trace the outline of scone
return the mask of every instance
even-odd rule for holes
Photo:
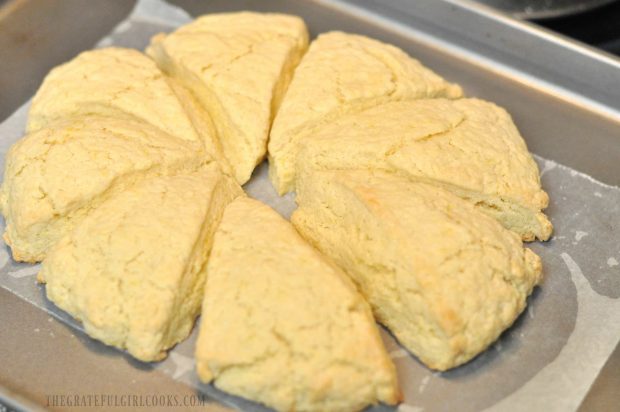
[[[195,141],[204,140],[200,132],[208,134],[209,130],[197,131],[165,76],[150,58],[137,50],[121,48],[104,48],[83,52],[72,60],[53,69],[46,77],[33,99],[28,118],[27,131],[32,132],[45,127],[55,120],[85,114],[97,114],[119,118],[134,117],[150,124],[173,136],[186,140]],[[212,140],[214,136],[203,136]]]
[[[472,203],[481,211],[495,218],[507,228],[516,232],[525,240],[548,240],[553,227],[541,210],[548,205],[548,196],[541,188],[538,168],[510,116],[505,110],[491,103],[475,99],[448,100],[444,98],[412,101],[393,102],[377,106],[357,114],[345,116],[316,130],[301,143],[297,161],[300,176],[316,170],[335,169],[377,169],[414,179],[432,182],[449,190]]]
[[[247,12],[212,14],[201,17],[168,35],[160,34],[153,38],[147,52],[157,63],[162,70],[178,80],[195,94],[213,120],[224,154],[233,168],[238,182],[242,185],[249,179],[254,168],[265,156],[267,140],[272,120],[296,66],[307,48],[308,34],[304,22],[298,17],[281,14],[266,14]]]
[[[78,116],[62,121],[56,121],[50,126],[29,134],[14,144],[7,154],[3,182],[0,191],[0,206],[7,223],[4,239],[11,246],[14,259],[20,261],[34,262],[42,260],[51,246],[112,193],[121,191],[147,176],[175,173],[179,171],[193,169],[208,160],[199,143],[184,141],[166,134],[157,128],[136,120],[94,116]]]
[[[390,329],[400,342],[431,369],[444,370],[463,364],[488,347],[516,318],[526,306],[526,298],[541,279],[541,260],[532,251],[523,248],[520,238],[516,234],[505,229],[495,220],[477,211],[472,204],[438,187],[377,172],[337,172],[316,172],[298,187],[299,208],[292,215],[292,222],[304,237],[338,264],[347,272],[370,303],[377,320]]]
[[[168,349],[188,336],[199,312],[204,290],[205,274],[204,267],[212,242],[212,237],[226,204],[243,193],[234,180],[221,174],[213,163],[195,172],[149,178],[130,188],[109,198],[57,243],[44,262],[38,279],[46,284],[46,294],[51,301],[83,323],[86,332],[95,339],[128,351],[134,357],[143,361],[155,361],[164,358]]]
[[[389,101],[437,97],[457,98],[463,96],[460,87],[449,83],[398,48],[363,36],[338,32],[330,32],[319,36],[311,45],[299,66],[274,121],[269,140],[269,174],[272,182],[281,195],[294,189],[294,165],[298,143],[316,126],[333,120],[347,113],[356,112]]]
[[[378,402],[393,404],[399,400],[395,369],[383,346],[369,307],[343,272],[305,242],[288,222],[267,206],[248,198],[238,198],[226,208],[222,221],[215,235],[212,252],[207,267],[207,281],[196,353],[198,374],[204,382],[214,382],[215,386],[227,392],[259,402],[280,411],[353,411]]]

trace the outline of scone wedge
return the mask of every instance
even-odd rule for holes
[[[33,262],[42,260],[50,247],[76,224],[112,194],[124,190],[147,176],[172,174],[194,168],[209,160],[199,143],[185,141],[171,136],[148,124],[135,120],[95,116],[78,116],[65,120],[55,121],[49,126],[27,135],[14,144],[7,154],[3,182],[0,191],[0,206],[7,223],[4,239],[12,249],[14,260]]]
[[[212,118],[223,151],[234,171],[238,181],[241,185],[249,179],[254,168],[265,156],[268,135],[272,121],[295,68],[307,48],[308,34],[304,21],[297,17],[281,14],[242,12],[206,15],[168,35],[160,34],[153,38],[147,52],[157,63],[160,68],[192,91]]]
[[[224,391],[259,402],[279,411],[354,411],[378,402],[395,404],[399,399],[395,368],[385,350],[369,307],[344,273],[304,241],[291,225],[266,205],[248,198],[238,198],[227,207],[214,239],[213,248],[207,267],[207,281],[196,353],[198,374],[203,381],[211,382]]]
[[[188,116],[169,81],[150,58],[137,50],[112,47],[83,52],[72,60],[53,69],[46,77],[33,99],[28,118],[27,131],[32,132],[46,127],[53,121],[79,115],[98,115],[118,118],[127,117],[137,118],[158,128],[172,136],[191,141],[200,141],[204,138],[213,139],[208,129],[197,130]]]
[[[438,187],[376,172],[316,172],[298,188],[298,208],[292,216],[292,223],[306,239],[340,265],[354,281],[371,306],[377,320],[391,330],[400,342],[431,369],[444,370],[463,364],[488,347],[516,318],[526,306],[526,298],[541,279],[541,260],[532,251],[523,248],[519,236],[505,229],[493,219],[477,211],[472,204]]]
[[[541,187],[538,168],[510,116],[505,110],[491,103],[476,99],[428,99],[386,103],[358,113],[342,117],[329,124],[317,129],[301,143],[297,159],[298,176],[305,176],[315,170],[359,169],[380,170],[412,179],[426,181],[442,187],[471,202],[479,210],[495,218],[505,227],[518,233],[523,240],[548,239],[553,227],[542,211],[548,204],[548,197]]]
[[[38,280],[46,283],[46,295],[56,305],[82,322],[87,333],[94,338],[127,351],[141,361],[156,361],[166,357],[166,350],[187,337],[199,312],[204,290],[205,274],[204,269],[215,229],[227,204],[243,193],[233,178],[223,175],[214,163],[192,172],[149,178],[107,200],[57,243],[44,262]]]
[[[269,148],[270,177],[279,194],[294,190],[295,171],[294,167],[298,143],[317,126],[331,121],[347,113],[357,112],[390,101],[440,97],[457,98],[463,96],[460,86],[449,83],[398,48],[364,36],[339,32],[330,32],[321,35],[313,42],[297,69],[276,117],[270,135]]]

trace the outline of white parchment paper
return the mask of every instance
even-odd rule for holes
[[[528,245],[541,256],[544,264],[545,280],[530,298],[528,308],[516,322],[492,347],[468,364],[448,372],[438,373],[430,371],[399,346],[387,332],[382,331],[386,345],[397,366],[405,401],[398,407],[398,411],[451,410],[470,411],[487,409],[506,411],[567,411],[576,409],[620,339],[620,188],[605,185],[579,172],[536,156],[541,170],[543,185],[550,195],[551,203],[547,211],[555,227],[554,237],[546,243],[533,243]],[[111,35],[101,40],[99,47],[114,45],[143,49],[152,35],[161,31],[168,31],[191,20],[187,13],[160,0],[140,0],[132,14],[115,29]],[[75,328],[82,330],[80,325],[46,299],[44,286],[38,285],[35,280],[40,265],[29,265],[12,261],[7,245],[0,243],[0,286]],[[191,337],[173,349],[166,360],[156,365],[163,373],[233,407],[245,410],[265,410],[261,406],[226,394],[199,382],[195,373],[193,356],[197,327]],[[267,164],[261,164],[244,188],[249,195],[263,201],[288,218],[295,207],[293,196],[278,197],[267,177]],[[23,135],[29,104],[25,104],[0,126],[0,166],[3,171],[5,154],[10,146]],[[378,406],[372,410],[387,410],[392,408]],[[121,353],[110,347],[110,353]],[[4,230],[3,219],[0,229]]]

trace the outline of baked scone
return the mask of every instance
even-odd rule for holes
[[[109,198],[83,220],[54,246],[45,260],[38,278],[40,282],[45,282],[47,295],[56,305],[82,322],[87,333],[94,338],[127,351],[141,361],[157,361],[165,357],[168,349],[188,336],[199,313],[204,291],[205,274],[204,267],[212,242],[212,237],[226,204],[243,193],[233,178],[222,175],[214,162],[196,171],[170,176],[151,177]]]
[[[194,126],[165,76],[150,58],[137,50],[112,47],[83,52],[72,60],[53,69],[46,77],[33,99],[28,118],[27,131],[32,132],[47,126],[52,121],[77,115],[96,114],[118,118],[125,117],[134,117],[150,124],[173,136],[189,141],[200,141],[204,139]],[[210,130],[203,130],[204,134],[208,134]]]
[[[7,154],[3,182],[0,191],[0,206],[7,223],[4,239],[11,246],[14,259],[20,261],[34,262],[42,260],[51,246],[74,225],[112,193],[121,191],[146,176],[176,173],[183,170],[189,170],[208,160],[199,143],[184,141],[166,134],[157,128],[136,120],[94,116],[77,116],[66,120],[53,122],[50,126],[27,135],[13,145]]]
[[[384,348],[369,307],[344,273],[304,241],[291,225],[266,205],[250,198],[238,198],[227,207],[215,237],[207,268],[207,281],[196,353],[198,375],[205,382],[212,382],[220,389],[264,404],[279,411],[355,411],[380,401],[394,405],[399,399],[395,368]]]
[[[268,135],[273,117],[285,92],[293,72],[308,44],[307,28],[300,18],[291,15],[245,12],[206,15],[168,35],[160,34],[153,38],[147,52],[157,63],[162,70],[178,80],[195,94],[213,120],[224,154],[233,168],[238,182],[243,185],[249,179],[254,168],[265,156]]]
[[[351,277],[370,304],[377,320],[390,329],[401,343],[430,368],[444,370],[463,364],[485,349],[512,323],[525,307],[527,297],[541,279],[541,260],[533,251],[523,248],[520,238],[514,233],[505,229],[495,220],[477,211],[472,204],[438,187],[377,172],[355,171],[315,172],[298,187],[299,207],[292,216],[293,224],[303,236],[342,267]]]
[[[507,112],[494,104],[476,99],[447,100],[446,98],[385,103],[357,114],[342,117],[329,124],[317,129],[300,144],[297,161],[300,177],[315,170],[336,169],[377,169],[414,179],[432,182],[471,202],[481,211],[495,218],[507,228],[516,232],[525,240],[548,239],[553,227],[541,210],[548,205],[548,196],[541,188],[538,168],[527,149],[526,145]]]
[[[359,111],[389,101],[437,97],[458,98],[462,96],[461,87],[449,83],[398,48],[367,37],[339,32],[330,32],[321,35],[311,44],[307,54],[302,59],[274,121],[269,140],[269,171],[271,180],[280,195],[294,189],[294,164],[297,151],[297,142],[301,140],[318,125],[328,122],[344,114]]]

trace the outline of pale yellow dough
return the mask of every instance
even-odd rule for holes
[[[449,83],[398,48],[363,36],[338,32],[321,34],[312,44],[297,70],[273,124],[269,144],[270,179],[279,193],[283,194],[293,190],[295,175],[294,163],[297,152],[297,144],[317,126],[333,120],[347,113],[357,112],[390,101],[437,97],[458,98],[462,96],[461,87]]]
[[[314,170],[337,169],[375,169],[437,184],[470,201],[481,211],[497,219],[507,228],[516,232],[525,240],[548,239],[553,227],[541,210],[548,205],[548,196],[541,188],[538,168],[508,113],[494,104],[476,99],[447,100],[447,98],[386,103],[356,114],[347,115],[317,129],[301,143],[297,158],[298,177],[310,173]]]
[[[387,326],[404,346],[432,369],[444,370],[463,364],[485,349],[512,323],[525,307],[527,297],[541,279],[541,263],[538,256],[523,247],[519,237],[477,210],[469,203],[441,188],[376,172],[357,171],[353,172],[315,172],[298,187],[299,206],[291,220],[303,236],[342,267],[352,278],[371,305],[377,320]]]
[[[207,281],[196,353],[198,374],[204,382],[211,382],[224,391],[262,403],[279,411],[353,411],[378,402],[396,403],[399,397],[394,366],[384,348],[369,307],[343,272],[305,242],[288,222],[267,206],[249,198],[238,198],[227,207],[214,239],[212,252],[207,267]]]
[[[234,180],[221,174],[214,163],[194,172],[149,178],[130,188],[109,198],[57,243],[44,262],[38,279],[46,284],[47,296],[51,301],[83,323],[86,332],[95,339],[128,351],[134,357],[143,361],[155,361],[164,358],[168,349],[188,336],[199,313],[204,290],[205,274],[204,267],[212,242],[212,237],[226,204],[243,193]]]
[[[308,34],[304,21],[297,17],[281,14],[242,12],[238,13],[214,14],[204,16],[168,35],[160,34],[153,38],[147,52],[157,63],[160,68],[192,91],[212,118],[223,152],[233,169],[238,183],[243,184],[250,178],[254,168],[265,156],[268,135],[272,121],[295,68],[307,48]]]
[[[125,189],[146,176],[175,173],[197,167],[208,160],[198,142],[187,142],[171,136],[152,126],[136,120],[91,116],[78,116],[62,121],[56,121],[50,126],[29,134],[13,145],[7,154],[3,182],[0,192],[0,206],[7,223],[4,239],[11,248],[15,260],[33,262],[42,260],[51,246],[111,194]]]
[[[83,52],[72,60],[53,69],[46,77],[33,99],[29,114],[27,129],[29,133],[45,127],[55,120],[71,117],[76,115],[95,114],[119,118],[124,117],[134,117],[150,124],[173,136],[189,141],[201,141],[202,137],[190,120],[170,83],[149,57],[136,50],[121,48],[105,48]]]

